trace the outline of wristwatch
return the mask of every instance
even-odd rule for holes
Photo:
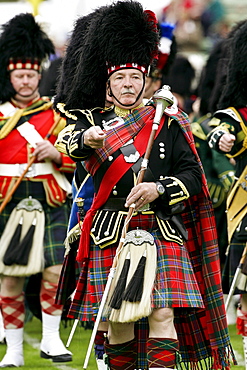
[[[159,182],[156,182],[156,184],[157,192],[158,192],[160,196],[164,194],[165,190],[164,186]]]

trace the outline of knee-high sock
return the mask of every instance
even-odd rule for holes
[[[147,342],[147,352],[149,369],[162,368],[175,368],[177,354],[179,349],[179,345],[178,340],[174,339],[166,338],[149,338]]]
[[[108,358],[108,366],[109,366],[111,370],[132,370],[136,369],[136,365],[137,349],[136,341],[135,339],[121,344],[111,344],[105,343],[105,353],[107,354]]]
[[[7,329],[16,329],[23,328],[24,324],[25,315],[24,296],[23,292],[21,294],[16,296],[10,297],[5,297],[1,296],[1,308],[3,320],[4,328]]]
[[[58,316],[62,316],[62,311],[63,307],[64,306],[55,304],[55,299],[57,288],[57,284],[51,283],[45,280],[42,280],[41,282],[40,301],[42,309],[42,311],[49,315]]]
[[[241,335],[242,335],[243,343],[244,354],[245,362],[245,366],[247,369],[247,312],[244,311],[239,308],[237,310],[237,320],[236,325],[238,330],[238,334]]]
[[[96,361],[98,370],[107,370],[107,366],[104,362],[104,361],[103,357],[105,352],[104,350],[105,336],[106,333],[107,332],[98,330],[95,337],[94,344],[94,348]]]
[[[104,352],[105,334],[107,332],[98,330],[95,337],[94,343],[95,357],[98,359],[103,359]]]

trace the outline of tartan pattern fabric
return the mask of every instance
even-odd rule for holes
[[[50,315],[57,316],[61,315],[63,306],[55,304],[55,297],[57,288],[57,284],[51,283],[47,281],[42,279],[41,283],[40,298],[40,302],[43,313],[44,312]]]
[[[158,266],[155,284],[153,292],[152,305],[153,308],[162,307],[196,307],[201,308],[204,306],[200,292],[186,249],[175,243],[164,241],[154,216],[152,215],[143,215],[139,214],[132,217],[129,226],[129,231],[138,228],[148,230],[154,237],[157,248],[158,260],[157,264]],[[76,292],[70,309],[70,313],[77,312],[79,320],[89,321],[93,320],[96,314],[103,294],[106,281],[115,254],[116,246],[101,249],[92,243],[91,248],[89,266],[89,275],[85,284],[85,271],[82,270],[77,286]],[[81,294],[85,288],[85,294]]]
[[[111,370],[135,370],[136,368],[136,355],[137,355],[136,351],[137,345],[136,346],[136,341],[135,339],[125,343],[117,344],[112,345],[112,344],[105,343],[105,352],[107,356],[107,362],[110,367]]]
[[[237,334],[240,335],[247,337],[247,312],[242,311],[239,307],[237,310],[237,318],[236,325],[238,332]]]
[[[81,234],[78,252],[77,257],[77,261],[81,262],[89,257],[90,237],[90,231],[93,218],[97,210],[105,203],[109,196],[113,187],[119,180],[127,170],[131,168],[132,163],[126,163],[123,156],[119,156],[108,169],[104,175],[99,189],[93,200],[91,207],[87,212],[82,225]],[[152,121],[147,119],[146,123],[143,128],[142,136],[137,135],[135,139],[135,146],[141,157],[145,152],[145,151],[150,133]],[[161,122],[155,136],[157,136],[161,128],[163,123]],[[132,116],[131,114],[129,119],[130,121]],[[138,113],[138,110],[134,111]]]
[[[0,221],[0,234],[2,233],[12,211],[20,201],[31,196],[40,201],[43,207],[45,215],[45,230],[44,243],[45,263],[45,267],[47,267],[63,263],[64,255],[64,240],[66,236],[70,208],[68,201],[61,206],[54,208],[47,205],[44,191],[42,183],[29,181],[22,181],[15,193],[13,198],[6,206],[1,214]]]
[[[204,364],[206,369],[229,369],[231,357],[236,364],[235,357],[231,347],[227,326],[222,290],[216,230],[212,206],[203,169],[195,148],[192,132],[186,114],[179,111],[178,115],[170,117],[178,121],[187,141],[195,155],[202,171],[202,189],[201,193],[185,201],[186,208],[182,215],[188,234],[188,240],[185,245],[188,252],[193,271],[197,281],[204,306],[191,308],[174,307],[174,321],[178,335],[182,360],[185,367],[200,368]],[[85,282],[86,270],[83,270],[78,282],[77,291],[71,307],[70,314],[75,316],[82,320],[93,319],[97,312],[99,300],[96,299],[97,295],[101,297],[107,278],[114,254],[114,249],[110,247],[100,250],[96,246],[91,245],[89,266],[91,281]],[[91,274],[93,269],[93,277]]]
[[[104,351],[105,353],[104,349],[105,337],[107,334],[107,332],[102,331],[98,330],[95,337],[94,342],[94,351],[96,359],[103,359]]]
[[[163,338],[149,338],[147,342],[147,347],[148,365],[150,369],[159,367],[160,368],[174,368],[176,364],[176,360],[177,356],[176,354],[179,350],[179,343],[177,339]]]
[[[15,329],[22,328],[24,325],[25,313],[24,298],[24,294],[22,292],[20,295],[11,297],[5,297],[1,296],[1,312],[2,312],[4,328],[7,329]]]
[[[110,130],[106,132],[106,137],[104,141],[104,147],[96,150],[90,157],[90,160],[85,159],[85,166],[88,172],[93,176],[102,163],[111,155],[118,149],[124,145],[128,141],[132,138],[143,128],[148,124],[152,124],[155,112],[152,107],[145,107],[133,110],[127,117],[123,118],[124,124],[119,126],[114,127]]]

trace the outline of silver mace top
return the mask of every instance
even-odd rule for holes
[[[163,85],[161,89],[157,90],[153,96],[153,100],[156,104],[156,112],[153,123],[159,124],[161,118],[165,109],[168,107],[172,106],[174,103],[174,97],[172,93],[171,94],[171,90],[170,86],[166,85]]]

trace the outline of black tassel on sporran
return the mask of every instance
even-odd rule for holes
[[[20,237],[21,233],[22,223],[20,225],[21,219],[18,225],[15,233],[12,238],[8,247],[5,253],[3,261],[5,265],[10,266],[14,264],[27,266],[28,262],[29,256],[32,245],[36,222],[36,218],[35,218],[32,223],[23,239],[20,242]],[[17,234],[19,234],[19,236],[17,239]]]
[[[146,255],[143,255],[140,260],[136,269],[123,295],[123,300],[131,302],[137,302],[141,301],[142,295],[143,293],[144,275],[146,263]]]
[[[116,286],[110,302],[110,307],[116,309],[120,309],[122,303],[124,290],[125,290],[128,273],[130,265],[130,251],[126,256],[123,267],[118,280],[116,284]]]

